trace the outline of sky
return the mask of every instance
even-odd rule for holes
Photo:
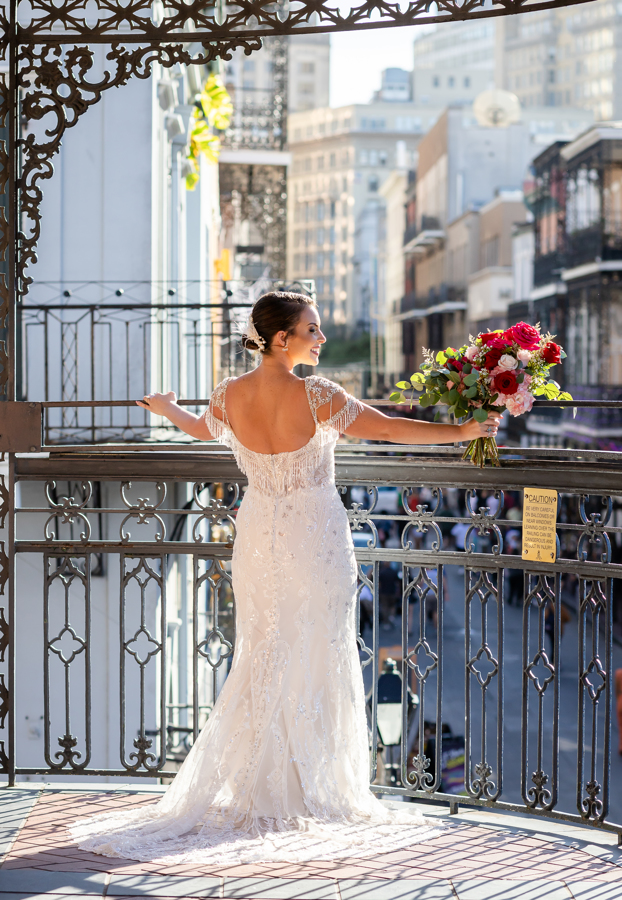
[[[367,103],[371,100],[373,92],[379,89],[382,69],[396,67],[411,70],[413,66],[413,42],[415,34],[422,26],[394,27],[354,32],[332,33],[331,41],[330,105],[334,107],[357,103]]]

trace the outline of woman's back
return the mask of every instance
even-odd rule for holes
[[[305,380],[292,375],[285,377],[257,370],[228,381],[225,394],[226,412],[231,429],[241,444],[253,452],[265,454],[276,454],[295,451],[305,446],[314,435],[316,428],[305,390]]]

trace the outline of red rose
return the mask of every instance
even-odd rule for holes
[[[500,338],[504,336],[502,332],[496,331],[494,332],[479,334],[482,344],[491,344]]]
[[[449,367],[456,371],[461,372],[463,368],[463,362],[457,359],[449,360],[448,367]]]
[[[555,343],[550,341],[544,347],[542,353],[543,360],[550,365],[561,363],[561,347]]]
[[[518,344],[522,349],[533,350],[538,347],[540,339],[540,334],[537,329],[525,322],[519,322],[511,328],[507,330],[505,334],[507,338]]]
[[[502,348],[496,347],[492,347],[487,351],[485,358],[485,366],[489,371],[493,369],[497,366],[500,359],[504,352]]]
[[[507,394],[513,394],[517,392],[518,388],[518,382],[513,370],[501,372],[494,377],[493,382],[493,387],[498,393]]]

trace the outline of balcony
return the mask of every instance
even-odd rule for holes
[[[434,879],[450,896],[473,900],[473,878],[489,888],[506,877],[513,892],[494,896],[523,897],[525,873],[572,898],[572,882],[591,878],[599,885],[619,878],[615,845],[622,835],[622,762],[613,749],[617,736],[611,714],[614,669],[622,667],[622,650],[613,635],[621,620],[622,453],[544,450],[502,451],[502,468],[480,470],[462,463],[458,449],[344,444],[337,449],[337,477],[354,535],[361,591],[358,642],[368,700],[371,788],[388,801],[402,801],[461,828],[399,855],[323,865],[252,867],[217,872],[98,858],[71,848],[60,826],[77,815],[115,805],[152,802],[174,774],[213,707],[235,653],[234,608],[230,571],[236,514],[245,481],[230,452],[212,444],[191,447],[128,445],[122,447],[44,448],[41,454],[11,455],[4,477],[18,485],[16,508],[5,499],[4,515],[15,516],[16,601],[1,616],[4,649],[10,633],[15,655],[4,661],[0,736],[4,776],[17,785],[1,795],[22,831],[0,873],[0,892],[70,892],[144,895],[243,897],[302,897],[299,878],[321,879],[328,896],[366,897],[380,878],[411,882]],[[521,535],[521,488],[539,486],[560,491],[557,560],[540,564],[524,561],[516,550]],[[396,746],[384,746],[378,728],[378,682],[388,656],[398,661],[402,734]],[[141,673],[131,640],[142,615],[152,652]],[[387,563],[399,588],[394,598],[387,594]],[[562,608],[571,615],[562,637]],[[455,544],[461,526],[466,550]]]

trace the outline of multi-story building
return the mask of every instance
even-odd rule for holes
[[[521,190],[509,191],[500,190],[492,200],[478,211],[479,227],[478,268],[468,276],[467,305],[467,314],[469,333],[476,333],[505,327],[508,307],[513,300],[512,235],[516,223],[522,223],[525,219],[526,210],[523,203],[523,195]]]
[[[277,279],[285,278],[287,168],[290,160],[287,150],[287,112],[328,106],[330,58],[329,35],[312,34],[266,38],[261,49],[248,57],[239,49],[226,66],[226,82],[233,100],[234,112],[221,161],[221,181],[225,242],[232,262],[231,277],[259,278],[264,272]]]
[[[386,68],[381,75],[381,89],[374,94],[374,100],[378,101],[393,102],[409,102],[412,98],[412,73],[406,70],[399,68]]]
[[[423,134],[434,124],[439,112],[410,103],[376,102],[366,105],[355,105],[334,109],[326,108],[291,114],[288,127],[292,163],[289,171],[287,265],[287,278],[315,278],[323,317],[338,326],[346,326],[350,333],[369,330],[370,310],[378,295],[378,251],[384,202],[379,189],[393,169],[413,167],[416,149]]]
[[[306,34],[289,36],[289,64],[288,109],[289,113],[329,106],[330,56],[330,35],[326,34]]]
[[[517,94],[523,106],[574,106],[590,110],[597,121],[622,118],[622,17],[619,6],[609,0],[584,5],[534,12],[517,16],[502,17],[497,24],[497,85]]]
[[[512,300],[511,235],[514,222],[525,221],[525,212],[519,195],[530,163],[544,141],[543,129],[551,126],[574,136],[581,122],[588,124],[592,114],[586,111],[551,111],[543,109],[527,111],[524,120],[506,128],[480,126],[469,111],[459,107],[448,109],[420,143],[416,178],[405,198],[407,221],[404,239],[405,291],[397,317],[402,327],[404,363],[408,372],[421,365],[421,346],[436,348],[463,343],[472,327],[504,324],[507,309]]]
[[[414,43],[413,92],[412,98],[418,105],[440,107],[471,103],[478,94],[495,86],[495,22],[491,20],[476,20],[468,22],[450,22],[435,26],[432,31],[419,34]]]

